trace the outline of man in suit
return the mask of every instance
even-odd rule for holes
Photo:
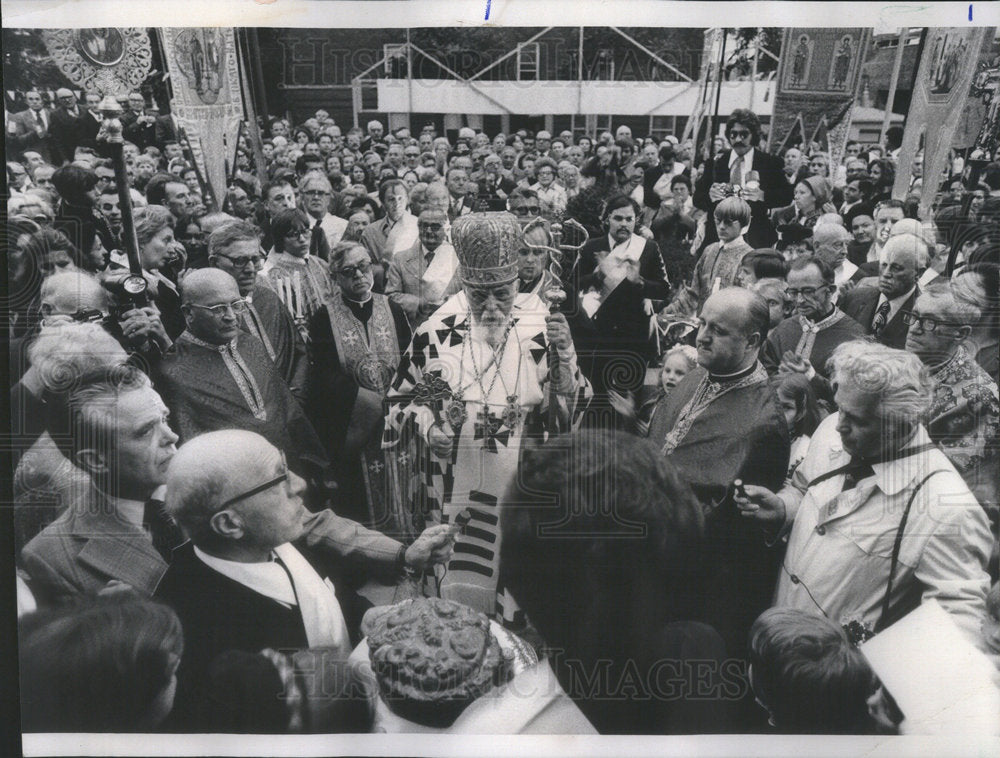
[[[58,160],[63,161],[72,160],[79,140],[79,122],[82,114],[75,96],[71,90],[62,87],[55,93],[59,106],[51,113],[50,135],[54,146],[58,152]]]
[[[26,93],[25,98],[28,108],[11,116],[8,122],[8,143],[13,152],[20,153],[31,150],[39,153],[49,163],[58,163],[56,152],[50,132],[51,124],[51,112],[43,106],[42,96],[39,92],[33,90]]]
[[[472,200],[468,195],[468,171],[463,167],[456,164],[447,169],[445,176],[445,181],[449,194],[449,203],[448,214],[450,222],[462,215],[466,215],[472,212]]]
[[[751,205],[751,224],[744,238],[754,249],[772,246],[778,238],[769,218],[768,210],[791,204],[793,187],[785,176],[782,160],[754,148],[760,142],[760,121],[754,113],[745,109],[735,109],[727,121],[726,133],[732,147],[708,163],[702,176],[697,182],[693,198],[694,205],[707,213],[704,244],[709,244],[718,240],[713,217],[714,207],[729,193],[729,187],[742,187],[742,197]],[[757,187],[753,187],[752,171],[756,174]]]
[[[131,125],[136,122],[139,117],[144,115],[146,105],[145,98],[140,91],[132,91],[127,98],[127,107],[119,118],[120,122],[122,123],[123,129],[126,129]]]
[[[483,170],[475,179],[477,183],[477,191],[474,204],[478,210],[497,211],[506,210],[507,199],[516,188],[516,184],[511,174],[503,169],[500,155],[490,154],[483,159]]]
[[[186,134],[184,128],[178,123],[175,114],[169,113],[160,116],[156,118],[154,128],[154,143],[162,152],[166,143],[172,142],[181,143],[182,140],[186,140]]]
[[[81,492],[68,509],[25,546],[21,560],[31,579],[32,592],[46,600],[57,601],[123,584],[150,595],[166,571],[171,549],[181,543],[179,532],[160,511],[154,493],[166,483],[167,466],[176,452],[177,436],[167,423],[168,410],[144,373],[124,366],[113,371],[105,369],[83,378],[65,394],[49,393],[45,400],[48,408],[47,428],[65,456],[91,477],[94,487]]]
[[[236,279],[240,296],[247,302],[240,316],[241,327],[259,340],[294,397],[299,400],[303,399],[308,361],[305,345],[290,313],[278,296],[258,275],[263,262],[258,230],[248,223],[230,220],[212,232],[208,241],[208,265],[224,271]]]
[[[213,658],[226,650],[331,648],[335,656],[345,659],[358,639],[361,614],[370,605],[353,592],[360,580],[372,575],[388,580],[399,578],[397,542],[355,524],[343,536],[385,542],[382,553],[347,552],[334,561],[316,554],[308,536],[308,525],[316,519],[303,505],[305,482],[289,469],[281,452],[258,435],[244,431],[229,430],[207,433],[183,445],[169,466],[166,511],[181,524],[192,542],[180,549],[157,590],[157,596],[175,607],[185,632],[185,652],[179,672],[174,727],[198,728],[202,691]],[[436,541],[422,537],[402,553],[404,565],[424,566],[450,557],[453,537],[447,524],[436,528]]]
[[[156,144],[155,138],[158,108],[154,106],[146,109],[124,128],[123,132],[125,140],[131,142],[143,151],[148,147]]]
[[[341,239],[348,226],[347,220],[330,212],[333,189],[325,173],[319,170],[313,170],[305,174],[299,181],[298,192],[302,205],[302,209],[310,216],[310,222],[313,227],[313,241],[310,252],[325,260],[329,260],[329,252]]]
[[[85,96],[85,102],[80,108],[81,114],[77,124],[77,146],[96,147],[96,138],[103,120],[99,107],[102,99],[100,95],[95,92],[88,92]],[[70,159],[74,158],[71,154]]]
[[[653,311],[647,302],[665,299],[669,292],[664,265],[657,244],[633,233],[641,210],[634,199],[619,194],[606,202],[604,221],[608,234],[590,241],[582,248],[572,276],[580,313],[574,338],[580,357],[582,369],[599,393],[612,389],[636,391],[642,384],[648,359],[652,356],[650,337],[650,316]],[[628,380],[623,386],[612,386],[611,377],[615,374]],[[623,360],[628,368],[617,372],[609,369]]]
[[[445,241],[448,219],[446,214],[436,209],[423,210],[418,219],[418,229],[419,239],[409,248],[396,254],[390,263],[386,287],[386,295],[404,310],[411,326],[414,330],[449,297],[459,291],[461,283],[457,275],[457,259],[453,246]]]
[[[860,286],[844,295],[838,305],[842,310],[865,328],[866,334],[874,336],[877,341],[887,346],[899,349],[904,348],[909,327],[903,320],[903,314],[909,312],[920,293],[917,281],[929,262],[929,255],[926,243],[914,235],[905,234],[890,236],[883,249],[883,260],[880,266],[878,288]]]
[[[362,233],[361,243],[368,250],[374,264],[378,264],[375,270],[374,292],[383,292],[390,261],[395,254],[412,246],[418,238],[416,218],[409,212],[409,195],[405,183],[398,179],[387,179],[379,187],[379,198],[385,210],[385,216],[367,227]]]

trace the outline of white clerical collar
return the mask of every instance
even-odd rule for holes
[[[205,565],[232,580],[260,594],[270,598],[289,607],[297,605],[297,598],[289,573],[274,560],[274,552],[269,560],[261,562],[242,562],[232,561],[208,554],[201,550],[196,545],[192,547],[195,554]]]
[[[372,300],[372,294],[370,290],[367,296],[364,300],[357,300],[350,298],[345,294],[343,296],[344,300],[349,303],[355,305],[359,307],[364,305]]]
[[[717,382],[727,382],[750,376],[756,370],[759,365],[759,361],[755,360],[749,367],[727,374],[721,374],[709,372],[708,377],[710,381]]]

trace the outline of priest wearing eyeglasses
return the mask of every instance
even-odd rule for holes
[[[293,470],[310,480],[325,481],[328,458],[321,442],[260,340],[240,328],[240,317],[247,307],[235,279],[224,271],[210,268],[192,271],[184,279],[182,289],[182,309],[187,327],[158,366],[156,384],[173,416],[174,428],[184,442],[200,434],[221,429],[242,429],[258,433],[285,453]]]
[[[339,290],[310,321],[310,357],[305,409],[326,447],[333,455],[331,462],[338,484],[336,510],[341,514],[388,533],[404,535],[409,531],[410,520],[392,508],[399,499],[387,497],[391,460],[387,460],[381,450],[382,427],[384,422],[383,401],[402,354],[409,343],[411,332],[402,308],[385,295],[373,293],[374,266],[365,247],[358,242],[341,242],[332,249],[330,262],[331,274]]]
[[[326,512],[312,515],[303,504],[306,483],[289,468],[282,453],[256,433],[232,430],[207,433],[181,446],[167,470],[166,512],[182,526],[190,541],[177,551],[155,594],[175,608],[185,631],[185,652],[178,673],[178,687],[171,727],[189,732],[198,730],[212,705],[203,698],[214,658],[226,650],[256,653],[265,648],[284,650],[323,647],[324,653],[344,661],[359,638],[360,615],[371,605],[354,592],[362,578],[373,575],[395,576],[400,565],[421,567],[449,556],[452,542],[447,535],[421,537],[407,549],[390,539]]]

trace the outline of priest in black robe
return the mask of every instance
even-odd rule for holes
[[[384,398],[411,336],[406,316],[403,309],[384,295],[373,294],[374,272],[367,250],[359,243],[345,242],[335,246],[331,252],[330,270],[338,289],[325,307],[314,314],[310,322],[310,363],[307,383],[306,410],[327,449],[333,454],[332,462],[338,486],[335,508],[339,514],[394,535],[407,536],[409,524],[402,514],[394,511],[400,499],[388,496],[392,482],[381,446],[384,417]]]

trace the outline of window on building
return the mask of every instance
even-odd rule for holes
[[[539,79],[539,43],[535,42],[531,43],[519,43],[517,47],[517,77],[519,81],[535,81]]]
[[[669,134],[677,136],[677,117],[672,115],[654,115],[650,116],[649,135],[658,140]]]

